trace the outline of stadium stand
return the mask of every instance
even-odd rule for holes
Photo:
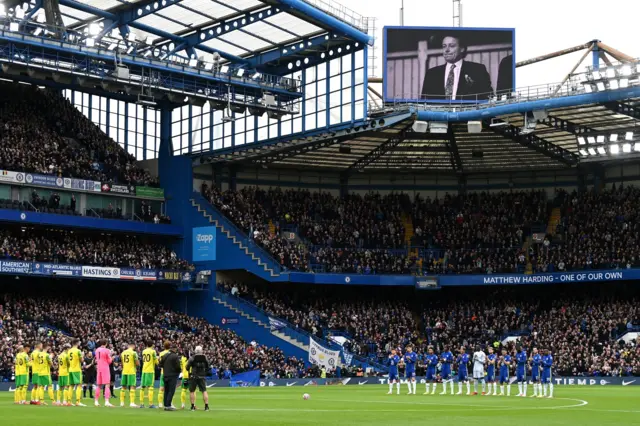
[[[70,341],[72,337],[82,336],[82,351],[90,352],[95,349],[97,341],[105,337],[110,343],[110,348],[119,353],[132,341],[140,350],[144,349],[144,341],[151,339],[160,352],[164,339],[175,341],[180,351],[187,353],[200,344],[213,364],[212,377],[222,378],[226,369],[233,373],[260,368],[264,374],[280,377],[296,377],[313,376],[315,370],[306,370],[304,361],[287,357],[278,347],[267,347],[254,341],[248,343],[235,333],[210,324],[204,319],[191,317],[151,301],[154,295],[162,291],[155,287],[137,291],[129,286],[108,285],[110,290],[102,299],[86,288],[62,284],[54,290],[44,284],[31,283],[30,290],[16,293],[5,292],[0,298],[2,309],[0,327],[0,377],[10,379],[15,347],[20,344],[44,341],[51,344],[53,352],[57,354],[62,344]]]
[[[126,239],[119,235],[107,235],[77,232],[60,229],[24,228],[3,226],[0,230],[0,240],[3,244],[0,248],[0,259],[90,265],[105,266],[128,267],[139,269],[162,269],[191,270],[192,266],[185,261],[177,257],[175,253],[164,245],[151,238],[128,235]]]
[[[249,300],[261,309],[319,337],[335,334],[348,337],[347,350],[383,362],[391,349],[413,343],[421,355],[430,344],[439,352],[447,345],[452,349],[478,344],[500,348],[507,336],[517,336],[526,347],[550,348],[558,360],[555,373],[567,376],[617,376],[640,375],[640,342],[626,344],[618,340],[625,332],[640,329],[640,314],[638,292],[633,286],[613,285],[606,288],[596,285],[557,287],[552,291],[547,287],[507,287],[492,289],[473,287],[464,290],[444,289],[436,294],[416,294],[414,290],[349,287],[337,289],[328,286],[282,286],[239,283],[218,283],[222,289],[238,297]],[[513,350],[513,342],[507,344]]]
[[[235,193],[204,186],[203,193],[221,211],[291,269],[307,271],[318,265],[324,271],[369,274],[462,274],[525,273],[530,262],[532,272],[547,272],[592,269],[617,269],[638,266],[640,254],[633,245],[638,239],[634,220],[640,207],[640,189],[633,187],[619,187],[597,193],[591,191],[580,195],[559,192],[554,200],[548,200],[543,191],[519,191],[457,195],[446,194],[442,199],[424,199],[417,195],[412,201],[406,194],[334,197],[329,194],[292,190],[245,188]],[[537,229],[546,229],[550,210],[558,203],[564,212],[557,232],[538,242],[526,240]],[[296,244],[278,236],[284,227],[296,229],[304,243]],[[414,234],[405,243],[403,226],[399,218],[403,215],[410,218]],[[269,229],[269,222],[275,225],[272,233]],[[419,251],[412,255],[412,247]]]
[[[158,180],[136,165],[135,158],[103,133],[98,126],[93,123],[58,92],[22,84],[0,83],[0,167],[7,170],[40,173],[68,177],[75,177],[110,183],[131,184],[151,186],[158,186]]]

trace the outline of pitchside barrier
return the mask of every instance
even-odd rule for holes
[[[356,378],[298,379],[260,379],[259,383],[259,387],[280,387],[303,386],[324,386],[328,385],[345,386],[384,385],[389,383],[387,377],[354,377]],[[640,385],[640,377],[555,377],[553,380],[554,385],[600,386],[621,386]],[[249,381],[243,382],[235,380],[207,380],[207,388],[242,387],[257,387],[256,382]],[[0,383],[0,391],[15,391],[15,384],[9,382]],[[426,383],[425,377],[417,377],[417,382],[422,384]],[[511,378],[511,383],[515,383],[515,378]],[[401,383],[405,384],[407,382],[403,379]],[[156,382],[156,387],[159,387],[159,382]],[[119,385],[114,388],[119,391]]]

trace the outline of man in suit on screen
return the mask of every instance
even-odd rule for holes
[[[425,75],[422,91],[422,99],[469,100],[487,100],[493,91],[491,84],[490,77],[485,65],[465,60],[467,49],[465,42],[458,36],[445,36],[442,42],[443,56],[446,62],[445,64],[428,69]]]

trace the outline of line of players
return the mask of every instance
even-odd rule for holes
[[[439,356],[434,353],[433,347],[429,347],[424,359],[426,374],[426,390],[424,394],[435,394],[438,380],[442,382],[442,391],[439,395],[446,395],[448,383],[450,387],[450,394],[454,395],[454,379],[452,375],[452,367],[455,363],[457,369],[458,395],[463,395],[463,382],[466,386],[466,395],[478,395],[478,383],[482,383],[482,395],[490,395],[497,396],[497,386],[500,382],[500,396],[505,396],[505,386],[507,391],[506,396],[511,396],[510,370],[515,369],[519,392],[517,396],[522,397],[527,397],[527,365],[531,367],[531,379],[533,383],[533,397],[553,398],[553,388],[552,375],[553,357],[548,349],[544,350],[544,355],[540,355],[537,348],[533,348],[530,358],[521,346],[517,346],[515,356],[508,354],[506,348],[502,348],[502,353],[499,357],[490,346],[486,355],[478,345],[471,359],[465,347],[459,347],[459,356],[455,357],[446,345],[444,350]],[[389,356],[389,394],[393,394],[393,385],[396,384],[397,394],[401,393],[398,367],[404,366],[406,382],[409,389],[409,394],[416,394],[416,366],[418,362],[418,357],[411,345],[407,345],[405,355],[399,355],[399,351],[393,349]],[[468,369],[469,362],[473,362],[474,393],[471,393]]]
[[[79,348],[80,340],[76,339],[70,343],[63,344],[61,352],[57,355],[58,375],[57,399],[55,394],[51,374],[53,361],[50,344],[37,343],[30,354],[31,345],[19,346],[14,362],[16,388],[13,403],[23,405],[48,405],[45,401],[45,391],[54,406],[86,406],[82,402],[82,388],[83,354]],[[161,369],[158,407],[153,404],[155,376],[155,371],[161,357],[170,351],[168,346],[158,355],[153,346],[153,342],[148,341],[142,353],[142,366],[140,398],[141,405],[136,404],[137,371],[141,363],[134,344],[129,344],[126,350],[121,354],[122,370],[120,400],[120,406],[125,407],[126,391],[129,390],[130,408],[144,408],[145,392],[147,396],[150,408],[163,408],[164,388],[164,377]],[[109,365],[112,352],[106,348],[106,341],[100,341],[95,356],[98,366],[98,375],[95,390],[95,405],[99,407],[100,389],[103,387],[105,406],[114,407],[109,401],[111,397],[110,392],[111,378],[109,372],[100,371],[100,360],[109,356]],[[187,356],[181,356],[182,381],[181,403],[184,410],[189,386],[189,371],[187,367]],[[29,402],[27,402],[29,383],[29,373],[31,373],[32,388]]]

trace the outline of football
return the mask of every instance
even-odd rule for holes
[[[303,399],[306,400],[310,399],[310,395],[306,393],[304,394],[303,395]]]

